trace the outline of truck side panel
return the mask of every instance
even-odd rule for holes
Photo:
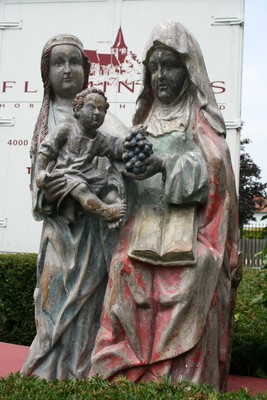
[[[239,159],[239,132],[241,125],[241,85],[244,0],[115,0],[73,1],[31,1],[5,0],[0,3],[0,39],[1,43],[0,58],[0,180],[1,184],[0,205],[0,252],[38,252],[41,223],[34,220],[31,214],[30,173],[29,149],[33,130],[42,99],[43,92],[40,74],[40,59],[43,46],[49,37],[59,33],[69,33],[78,36],[82,41],[92,61],[90,83],[98,86],[106,92],[112,111],[129,127],[141,85],[142,53],[146,39],[154,25],[162,20],[175,19],[182,23],[195,35],[201,46],[214,92],[225,119],[228,130],[228,141],[238,183]]]

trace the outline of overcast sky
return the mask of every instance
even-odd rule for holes
[[[244,48],[243,80],[242,97],[242,119],[244,123],[241,138],[250,138],[253,142],[246,146],[246,150],[250,155],[253,160],[261,169],[262,182],[267,182],[267,76],[266,78],[267,65],[267,0],[245,0]]]

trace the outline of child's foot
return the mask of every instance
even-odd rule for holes
[[[120,202],[109,205],[106,205],[105,209],[103,213],[103,216],[106,221],[116,221],[122,218],[125,214],[127,209],[127,205],[123,202]]]

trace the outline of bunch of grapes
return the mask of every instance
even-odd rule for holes
[[[128,135],[125,139],[124,146],[125,150],[122,156],[123,162],[124,160],[126,170],[131,173],[138,174],[146,172],[147,166],[143,165],[143,161],[150,156],[153,152],[152,145],[146,137],[146,132],[142,126],[138,125],[138,126],[133,127]]]

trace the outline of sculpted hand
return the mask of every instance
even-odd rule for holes
[[[66,179],[63,173],[59,172],[54,172],[56,173],[47,174],[44,185],[45,195],[45,197],[47,201],[52,203],[56,201],[64,194],[65,190],[66,183]]]
[[[143,172],[137,173],[123,172],[124,175],[131,178],[139,180],[143,180],[148,178],[156,174],[161,172],[163,173],[165,172],[165,168],[163,159],[158,156],[157,155],[153,154],[147,158],[141,163],[140,164],[140,169],[142,169],[143,165],[147,169]]]

